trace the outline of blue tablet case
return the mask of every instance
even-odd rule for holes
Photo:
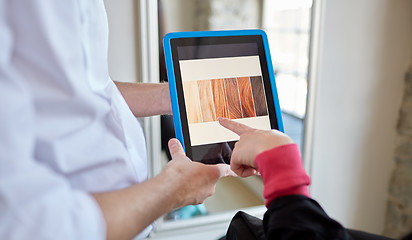
[[[276,115],[279,131],[284,132],[284,128],[279,103],[277,91],[273,66],[266,33],[262,30],[256,29],[254,30],[238,30],[216,31],[208,31],[186,32],[173,32],[166,35],[163,40],[167,73],[169,84],[170,93],[173,115],[176,138],[180,141],[184,149],[185,149],[181,124],[181,116],[180,116],[178,99],[176,87],[176,81],[174,71],[171,47],[171,40],[177,38],[211,37],[228,36],[236,36],[259,35],[262,37],[268,68],[269,75],[272,91]]]

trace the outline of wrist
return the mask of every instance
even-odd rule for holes
[[[304,169],[302,164],[298,146],[295,144],[286,144],[266,151],[258,155],[255,160],[255,164],[258,168],[261,174],[264,184],[264,196],[266,200],[266,204],[268,204],[274,199],[281,196],[292,195],[296,194],[309,196],[308,188],[307,187],[310,183],[310,179]]]
[[[185,183],[181,173],[178,170],[180,169],[175,169],[171,167],[167,167],[156,177],[161,183],[164,187],[163,192],[164,190],[165,199],[167,199],[167,205],[168,211],[181,207],[185,205],[185,199],[183,193],[181,192],[183,184]]]
[[[256,167],[256,163],[255,161],[258,156],[263,153],[270,150],[280,147],[292,144],[293,145],[294,143],[292,139],[288,136],[287,135],[275,130],[276,131],[271,131],[265,132],[265,134],[259,139],[261,140],[261,144],[256,144],[254,156],[253,161],[253,163]]]

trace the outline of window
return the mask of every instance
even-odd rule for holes
[[[276,80],[281,107],[283,111],[297,118],[303,119],[306,111],[307,82],[309,51],[310,28],[312,0],[290,0],[286,1],[278,0],[264,0],[262,25],[268,35],[272,58],[275,68]]]

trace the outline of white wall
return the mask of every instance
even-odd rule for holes
[[[108,16],[109,32],[109,44],[108,59],[110,76],[114,80],[119,81],[134,82],[138,80],[139,66],[137,54],[138,54],[138,39],[136,38],[137,34],[137,22],[135,17],[136,7],[137,4],[132,0],[104,0],[106,11]]]
[[[313,197],[318,200],[328,213],[348,227],[379,233],[383,230],[389,177],[393,167],[393,155],[396,138],[395,128],[403,90],[403,82],[412,44],[412,0],[323,0],[323,22],[321,26],[320,49],[316,101],[314,111],[314,130],[312,154],[312,183],[311,192]]]
[[[197,1],[191,0],[161,0],[162,8],[162,13],[164,17],[163,22],[165,30],[169,32],[184,31],[192,31],[196,30],[196,24],[194,20],[196,13],[196,5]]]

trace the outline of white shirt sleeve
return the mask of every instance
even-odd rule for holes
[[[35,146],[35,133],[36,129],[34,105],[27,87],[27,81],[13,69],[14,37],[8,21],[6,1],[0,0],[0,239],[105,239],[105,223],[100,209],[94,198],[87,193],[72,189],[67,179],[47,166],[33,159]]]

